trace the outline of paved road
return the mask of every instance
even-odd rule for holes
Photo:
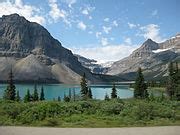
[[[164,126],[162,127],[141,127],[123,128],[48,128],[44,127],[40,128],[32,127],[0,127],[0,135],[180,135],[180,126]]]

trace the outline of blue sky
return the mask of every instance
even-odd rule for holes
[[[71,49],[75,53],[77,53],[86,57],[91,58],[98,60],[98,62],[115,61],[127,56],[135,49],[141,45],[146,39],[150,38],[157,42],[161,42],[177,34],[180,30],[180,1],[178,0],[0,0],[0,16],[15,13],[25,16],[28,20],[37,22],[41,24],[50,32],[53,37],[57,39],[62,43],[64,47]]]

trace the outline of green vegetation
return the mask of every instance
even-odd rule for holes
[[[37,87],[36,83],[34,87],[34,92],[32,96],[33,100],[34,101],[38,101],[39,99]]]
[[[36,84],[34,88],[34,92],[32,96],[28,89],[27,93],[24,98],[24,102],[22,102],[18,90],[15,94],[15,86],[13,82],[12,70],[9,77],[10,79],[9,84],[5,92],[4,99],[0,100],[0,125],[11,125],[44,126],[69,127],[111,127],[134,126],[151,126],[174,125],[180,125],[180,103],[177,99],[179,92],[179,74],[178,67],[176,64],[176,68],[170,69],[169,81],[167,89],[170,94],[168,99],[165,95],[165,89],[161,87],[150,87],[147,91],[147,86],[144,80],[144,78],[140,67],[138,70],[136,81],[134,87],[134,98],[130,99],[119,99],[117,96],[117,91],[114,83],[113,85],[111,95],[111,100],[107,93],[104,100],[93,100],[91,88],[88,87],[86,79],[84,74],[81,80],[81,98],[76,98],[75,90],[72,92],[70,88],[68,97],[64,93],[64,98],[62,102],[59,95],[57,101],[45,101],[44,94],[44,90],[42,86],[40,96],[40,98],[38,94]],[[155,96],[153,91],[161,91],[162,94]]]
[[[92,99],[93,98],[91,88],[88,89],[87,97],[90,99]]]
[[[15,91],[16,88],[13,81],[13,77],[12,68],[9,74],[9,77],[7,89],[5,90],[4,97],[5,100],[15,100],[16,96],[16,89]]]
[[[117,98],[117,91],[114,83],[113,85],[111,95],[111,97],[112,99]]]
[[[93,97],[92,96],[92,92],[90,87],[88,88],[86,77],[84,72],[82,79],[81,77],[81,81],[80,84],[81,88],[80,93],[81,91],[81,97],[83,100],[92,99]],[[75,97],[75,96],[74,95],[74,97]]]
[[[106,93],[105,97],[104,98],[105,101],[109,101],[110,99],[108,94]]]
[[[15,101],[19,102],[21,99],[19,93],[19,91],[17,91],[15,99]]]
[[[104,101],[96,100],[61,102],[57,101],[49,101],[27,102],[28,103],[4,100],[0,100],[0,125],[15,125],[38,126],[45,126],[68,127],[110,127],[133,126],[140,126],[173,125],[180,125],[180,101],[174,101],[166,99],[158,98],[152,98],[154,99],[148,98],[150,99],[128,99],[124,100],[116,99],[112,99],[108,101]]]
[[[168,84],[166,89],[167,91],[167,93],[170,98],[171,99],[175,99],[180,100],[180,72],[178,67],[178,63],[176,62],[177,63],[172,63],[172,61],[169,65],[169,71]]]
[[[80,85],[81,87],[81,92],[80,90],[81,93],[82,99],[86,99],[87,97],[88,90],[87,81],[86,80],[85,73],[84,73],[82,78],[81,79]]]
[[[143,76],[141,68],[139,68],[137,73],[137,77],[135,82],[134,95],[135,98],[147,98],[148,97],[147,86],[144,81],[144,76]]]
[[[44,89],[42,85],[41,89],[40,98],[41,102],[43,100],[45,100],[44,93]]]
[[[31,101],[31,97],[30,92],[31,91],[27,90],[27,93],[24,98],[24,102],[30,102]]]

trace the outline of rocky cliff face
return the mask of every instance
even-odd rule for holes
[[[86,73],[87,77],[91,82],[96,80],[89,70],[83,67],[76,57],[72,53],[71,51],[63,47],[60,42],[53,38],[50,34],[45,28],[40,25],[36,23],[27,21],[24,17],[22,17],[17,14],[11,14],[13,15],[3,16],[0,20],[0,80],[6,80],[8,72],[9,73],[11,66],[15,74],[15,79],[19,81],[33,81],[38,80],[43,81],[69,83],[79,83],[80,78],[83,73]]]
[[[147,78],[159,78],[165,76],[167,76],[167,71],[168,63],[171,61],[180,61],[180,36],[179,34],[174,37],[162,43],[157,43],[149,39],[143,43],[141,47],[134,51],[130,56],[123,59],[119,61],[113,63],[113,64],[108,70],[107,74],[114,75],[123,74],[127,74],[132,73],[137,71],[138,67],[140,67],[144,70],[144,74],[145,74]]]

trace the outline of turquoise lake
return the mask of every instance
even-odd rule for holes
[[[46,100],[50,100],[57,99],[59,95],[63,100],[64,94],[68,95],[69,93],[69,91],[70,89],[73,95],[73,91],[75,91],[75,94],[78,95],[80,94],[80,86],[78,85],[74,85],[56,84],[43,84],[44,89],[45,97]],[[89,86],[91,87],[93,98],[98,99],[104,99],[104,97],[106,93],[110,96],[112,89],[112,85],[93,85]],[[117,93],[117,95],[121,98],[129,98],[133,97],[133,89],[132,91],[129,87],[129,85],[116,85]],[[21,99],[23,98],[27,91],[28,88],[32,94],[34,90],[34,84],[16,84],[16,90],[19,90],[20,95]],[[8,84],[0,84],[0,98],[4,97],[3,96],[4,90],[6,89],[7,85]],[[37,85],[38,91],[40,93],[42,85]]]

